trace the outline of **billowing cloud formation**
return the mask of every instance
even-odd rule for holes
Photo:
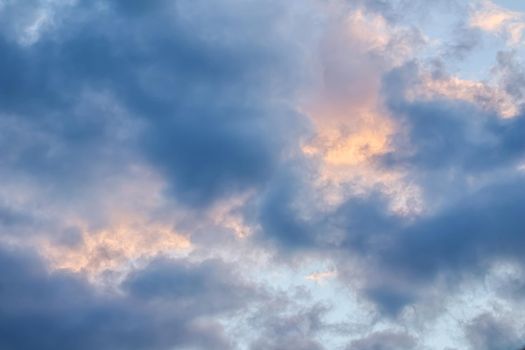
[[[18,165],[54,177],[78,177],[74,170],[116,151],[121,141],[129,141],[140,148],[143,156],[165,174],[175,197],[191,204],[202,204],[228,192],[243,189],[261,182],[270,174],[287,140],[278,129],[290,129],[292,123],[301,129],[293,111],[284,101],[293,83],[280,78],[291,63],[279,51],[288,44],[274,33],[267,33],[255,23],[249,37],[234,35],[245,10],[253,23],[270,21],[267,28],[283,26],[281,15],[273,16],[274,8],[265,13],[258,10],[258,4],[240,6],[237,18],[222,7],[215,10],[203,4],[156,2],[144,7],[117,2],[104,4],[85,3],[67,13],[65,28],[72,28],[67,34],[57,29],[56,37],[42,38],[27,48],[4,38],[3,49],[7,54],[3,59],[5,91],[2,95],[5,113],[21,113],[27,120],[27,128],[38,127],[45,144],[39,146],[39,137],[34,137],[10,153],[21,152],[17,158]],[[86,102],[89,109],[99,105],[102,110],[78,109],[78,99],[98,94],[106,101]],[[261,42],[262,35],[276,38],[268,49]],[[225,34],[214,35],[209,31],[216,25],[220,25]],[[116,119],[114,108],[122,109],[123,126]],[[45,138],[54,138],[57,150],[51,150]],[[140,124],[140,130],[127,130],[130,122]],[[81,157],[71,147],[79,147],[85,154]],[[68,114],[68,120],[58,120],[64,113]],[[124,140],[114,139],[121,133]],[[116,20],[121,28],[115,30]],[[39,148],[32,153],[30,147]]]
[[[0,347],[8,349],[309,349],[518,349],[524,341],[517,331],[525,326],[523,314],[525,263],[523,259],[525,198],[525,74],[522,68],[523,13],[504,2],[410,1],[232,0],[123,1],[0,1],[0,260],[6,272],[0,278]]]
[[[518,336],[512,324],[504,320],[499,320],[489,314],[484,314],[477,317],[467,328],[467,335],[475,348],[484,349],[496,349],[517,348],[522,340],[520,336]]]
[[[502,35],[513,45],[519,45],[522,39],[523,32],[525,28],[524,18],[522,13],[509,10],[498,6],[490,1],[481,1],[475,8],[470,19],[470,25],[475,28],[478,28],[485,31]]]
[[[0,258],[6,272],[1,277],[2,297],[0,304],[2,315],[0,326],[0,345],[7,349],[28,349],[37,347],[43,349],[67,348],[90,349],[163,349],[188,346],[200,348],[228,349],[233,346],[224,334],[222,325],[209,317],[234,311],[256,297],[252,288],[236,278],[221,261],[211,261],[195,264],[179,261],[153,261],[140,272],[134,273],[124,281],[124,294],[98,291],[77,276],[64,272],[47,272],[36,257],[14,251],[2,251]]]

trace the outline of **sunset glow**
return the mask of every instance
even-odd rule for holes
[[[0,266],[0,350],[520,350],[525,346],[525,78],[525,1],[507,0],[0,0]]]

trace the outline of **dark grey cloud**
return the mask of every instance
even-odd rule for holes
[[[345,350],[408,350],[418,348],[418,343],[416,339],[410,335],[402,332],[386,331],[382,331],[373,333],[364,338],[353,341]]]
[[[418,81],[418,69],[416,64],[410,64],[390,73],[385,79],[385,95],[391,110],[402,126],[407,135],[399,135],[392,140],[396,150],[383,158],[384,163],[391,166],[414,167],[418,170],[424,172],[457,170],[463,179],[469,174],[491,171],[515,164],[524,159],[525,149],[525,142],[521,136],[525,131],[525,117],[521,116],[509,119],[504,119],[496,113],[485,111],[473,104],[451,99],[439,99],[427,101],[407,101],[403,95],[403,89]]]
[[[342,253],[341,264],[345,264],[348,255],[361,258],[369,272],[361,291],[364,296],[375,303],[382,315],[395,317],[408,305],[424,300],[429,297],[427,287],[441,279],[452,291],[462,278],[471,278],[482,274],[496,261],[509,261],[524,265],[520,248],[524,244],[521,217],[525,209],[524,176],[515,170],[525,156],[525,119],[522,115],[511,119],[503,119],[494,112],[488,112],[468,103],[447,99],[424,101],[408,101],[404,95],[404,86],[415,84],[418,79],[417,66],[410,65],[393,72],[385,79],[385,94],[390,110],[402,124],[401,133],[393,137],[396,151],[380,160],[380,166],[402,169],[407,172],[407,180],[419,184],[429,208],[419,215],[408,218],[391,212],[388,198],[377,193],[349,197],[335,210],[312,210],[306,214],[304,208],[316,208],[315,197],[308,177],[296,172],[274,179],[260,208],[260,220],[265,237],[278,242],[285,252],[298,251],[334,254]],[[480,180],[474,187],[469,181],[477,176]]]
[[[254,218],[255,222],[260,222],[262,229],[262,239],[269,239],[286,248],[295,249],[300,248],[304,248],[315,245],[315,236],[319,225],[313,220],[308,220],[302,217],[297,209],[297,200],[303,190],[308,187],[302,176],[296,170],[285,171],[275,177],[261,197],[259,206],[253,209],[259,214]]]
[[[429,209],[417,218],[409,220],[398,217],[388,224],[379,225],[380,238],[367,236],[368,242],[360,252],[378,263],[371,276],[397,276],[393,279],[385,278],[379,285],[371,278],[363,292],[385,315],[397,315],[405,306],[428,298],[426,287],[443,280],[452,292],[460,279],[480,276],[496,261],[506,261],[523,265],[520,249],[523,235],[521,216],[525,209],[524,176],[515,170],[525,156],[525,144],[521,136],[525,130],[525,118],[521,116],[506,120],[494,112],[488,112],[472,104],[448,99],[422,101],[405,99],[403,89],[417,83],[418,78],[417,66],[412,64],[390,73],[385,80],[385,95],[390,109],[402,126],[402,133],[392,138],[396,151],[381,159],[383,166],[408,170],[407,178],[419,184],[423,191]],[[387,205],[376,207],[379,212],[388,210]],[[471,179],[480,179],[472,186]]]
[[[310,350],[321,350],[326,348],[318,338],[328,327],[323,318],[329,309],[323,305],[316,305],[294,312],[286,312],[286,301],[284,305],[280,303],[274,304],[267,304],[272,313],[265,314],[254,318],[252,321],[254,328],[260,330],[259,336],[251,345],[250,350],[283,350],[287,349]]]
[[[219,322],[214,318],[245,307],[257,298],[255,290],[232,272],[230,267],[217,260],[191,264],[185,261],[160,259],[152,262],[142,270],[133,273],[124,283],[124,295],[100,291],[77,276],[63,272],[48,272],[38,258],[27,253],[2,249],[0,259],[4,272],[0,278],[0,348],[5,349],[48,349],[65,348],[88,349],[169,349],[188,346],[197,349],[232,349],[235,342],[227,337]]]
[[[378,166],[406,171],[408,182],[419,184],[431,209],[410,219],[390,212],[389,199],[375,190],[362,196],[350,195],[338,209],[318,209],[314,180],[318,163],[299,159],[294,152],[310,127],[293,103],[297,86],[302,83],[303,46],[313,23],[304,20],[290,7],[277,0],[211,2],[199,0],[116,1],[81,1],[67,6],[51,5],[40,1],[10,2],[0,15],[0,29],[0,178],[30,178],[49,195],[48,201],[78,197],[81,191],[89,193],[106,178],[126,172],[135,164],[145,164],[164,177],[169,198],[200,210],[220,199],[254,188],[260,189],[241,214],[259,230],[252,241],[257,244],[271,240],[285,257],[297,252],[329,255],[345,266],[351,258],[361,260],[367,273],[360,290],[386,318],[398,316],[405,306],[426,299],[426,288],[442,276],[453,289],[460,278],[483,273],[494,261],[510,261],[524,266],[520,248],[525,242],[521,215],[525,210],[524,177],[513,173],[516,166],[525,159],[525,116],[505,119],[474,104],[448,99],[410,100],[404,95],[407,86],[419,83],[418,64],[408,64],[385,76],[383,94],[387,107],[403,131],[390,140],[396,151],[378,160]],[[265,294],[245,282],[219,259],[194,264],[184,260],[156,259],[143,269],[132,272],[121,285],[121,295],[100,292],[79,277],[61,272],[48,273],[39,259],[16,252],[0,251],[0,262],[6,271],[0,278],[0,347],[8,349],[167,349],[187,346],[206,349],[228,349],[236,346],[216,319],[229,313],[247,310],[246,306]],[[323,308],[291,314],[277,312],[254,321],[255,339],[252,349],[324,349],[320,336],[325,329]],[[0,231],[15,235],[28,230],[54,231],[53,243],[70,248],[82,241],[80,228],[43,223],[30,212],[0,201]],[[384,15],[392,24],[405,19],[411,14],[427,12],[432,2],[456,8],[456,1],[424,2],[366,1],[367,9]],[[496,71],[506,92],[518,100],[523,97],[523,72],[511,53],[499,53]],[[406,334],[376,333],[350,344],[349,349],[415,348],[415,340]],[[503,330],[480,318],[467,331],[473,344],[486,343],[501,347]],[[447,48],[450,56],[462,57],[478,44],[477,32],[465,31],[468,36]],[[53,20],[32,37],[25,32],[43,10],[50,11]],[[405,39],[413,43],[422,39],[416,29]],[[475,186],[468,185],[473,178],[482,180]],[[224,242],[211,232],[214,241]]]
[[[482,33],[478,30],[471,28],[467,25],[463,23],[456,26],[453,31],[453,40],[445,46],[443,56],[444,59],[449,60],[463,60],[467,58],[474,50],[481,45],[482,41]]]
[[[122,286],[128,294],[140,300],[160,301],[171,304],[174,309],[181,311],[188,309],[195,313],[200,312],[204,314],[243,308],[247,301],[262,298],[263,292],[247,285],[234,272],[231,265],[227,265],[217,259],[205,261],[196,265],[183,260],[157,259],[150,263],[146,269],[137,271],[130,274]]]
[[[166,6],[166,5],[170,3],[166,0],[154,0],[146,2],[138,0],[131,0],[127,1],[123,0],[116,0],[111,4],[115,7],[116,11],[131,15],[135,15],[140,16],[150,15],[151,13],[159,10]]]
[[[377,190],[373,190],[368,193],[357,195],[349,193],[345,201],[333,209],[327,210],[318,205],[319,195],[313,187],[312,181],[316,173],[317,162],[298,161],[281,167],[280,171],[267,186],[265,191],[257,199],[257,203],[250,208],[246,216],[262,227],[257,238],[270,241],[282,248],[284,253],[292,251],[307,251],[311,249],[322,251],[327,251],[334,248],[356,251],[365,251],[374,238],[388,233],[397,231],[402,224],[400,219],[388,211],[388,199]],[[253,212],[257,214],[251,218]]]
[[[68,71],[68,66],[82,62],[80,57],[69,57],[70,49],[63,41],[43,40],[29,47],[23,46],[0,37],[0,45],[4,54],[0,63],[0,78],[3,82],[0,93],[0,123],[2,130],[0,137],[0,146],[5,150],[0,157],[3,177],[30,177],[44,186],[55,186],[58,197],[65,188],[71,195],[76,194],[81,184],[86,186],[94,182],[97,177],[105,176],[122,166],[127,157],[125,151],[130,145],[127,139],[119,136],[126,134],[131,123],[121,123],[122,119],[118,114],[111,112],[111,102],[100,98],[99,86],[89,86],[81,76]],[[111,170],[107,165],[111,159]],[[86,51],[86,59],[90,59]]]
[[[520,180],[488,187],[435,214],[420,218],[408,225],[403,225],[398,231],[380,236],[361,253],[376,263],[369,265],[371,276],[375,276],[366,282],[366,286],[363,290],[364,295],[375,303],[384,315],[397,316],[405,306],[433,297],[426,288],[439,280],[443,282],[450,293],[457,292],[460,280],[480,277],[496,262],[511,262],[523,266],[521,247],[523,243],[523,228],[520,223],[525,207],[524,181]]]
[[[390,212],[388,208],[389,204],[385,196],[377,192],[372,192],[362,196],[353,196],[349,198],[334,212],[330,222],[341,231],[345,233],[344,237],[338,242],[338,247],[354,251],[367,251],[376,238],[395,233],[402,225],[400,218]]]
[[[166,176],[172,195],[178,200],[191,205],[204,206],[222,196],[262,184],[269,178],[287,146],[293,147],[296,137],[307,127],[300,116],[285,102],[300,77],[294,67],[293,43],[281,38],[274,27],[284,26],[277,8],[287,11],[287,7],[270,1],[275,7],[271,9],[256,2],[231,7],[184,1],[173,2],[155,1],[145,5],[138,2],[82,2],[60,13],[64,18],[51,34],[43,35],[33,44],[24,46],[5,37],[1,38],[0,78],[3,82],[0,94],[2,120],[17,137],[3,136],[0,142],[9,149],[9,167],[60,183],[71,181],[83,182],[97,176],[103,160],[121,167],[132,161],[146,160]],[[101,94],[123,111],[119,124],[112,108],[96,108],[100,102],[84,100],[88,92]],[[133,133],[134,122],[142,126],[140,132]],[[128,136],[123,140],[114,136],[123,134]]]
[[[489,313],[485,313],[477,317],[466,326],[465,331],[467,337],[473,349],[480,350],[493,350],[516,349],[520,349],[520,348],[525,340],[516,330],[512,319],[507,319],[502,317],[498,317]]]
[[[464,199],[459,203],[436,215],[423,219],[408,227],[392,242],[391,251],[382,257],[388,265],[393,264],[413,277],[423,279],[432,278],[443,270],[454,271],[459,271],[463,269],[482,268],[483,264],[495,258],[517,260],[521,262],[521,253],[519,248],[522,243],[524,228],[520,225],[522,212],[525,208],[525,193],[523,189],[524,181],[520,180],[486,188]]]
[[[522,135],[525,130],[525,119],[522,115],[509,119],[503,119],[495,113],[487,112],[471,104],[445,99],[423,102],[414,101],[408,102],[399,92],[406,86],[417,80],[417,68],[412,64],[390,74],[385,80],[385,91],[391,110],[402,123],[409,139],[399,143],[394,139],[395,144],[400,150],[387,156],[383,161],[390,166],[399,166],[411,169],[411,177],[421,185],[433,209],[407,226],[402,227],[383,252],[378,253],[388,266],[396,267],[417,279],[431,279],[440,273],[482,268],[493,259],[519,259],[520,253],[514,248],[521,244],[522,230],[520,223],[520,214],[524,209],[523,176],[515,172],[515,167],[525,158],[525,144]],[[476,186],[469,186],[468,178],[485,178],[492,173],[488,181],[482,181]],[[432,202],[441,204],[433,207]]]
[[[17,226],[23,226],[28,225],[34,222],[33,218],[27,214],[9,206],[8,205],[0,204],[0,227],[5,228],[9,228]]]
[[[520,135],[525,129],[524,117],[507,120],[503,120],[496,116],[489,116],[475,107],[449,101],[431,103],[411,104],[403,111],[408,118],[403,120],[408,128],[409,138],[408,142],[414,154],[404,156],[403,154],[386,156],[388,162],[399,163],[432,170],[437,169],[456,169],[466,172],[490,171],[500,166],[511,165],[522,159],[525,146]]]
[[[497,62],[492,72],[499,78],[499,82],[502,88],[511,96],[517,99],[521,104],[521,108],[523,108],[523,99],[525,96],[525,71],[515,51],[499,51],[496,56]]]
[[[448,16],[455,15],[459,12],[464,13],[466,5],[458,0],[447,0],[429,1],[425,0],[416,2],[408,0],[358,0],[356,1],[347,1],[352,4],[358,4],[373,13],[377,13],[392,23],[406,25],[410,20],[418,22],[430,21],[434,21],[438,16],[431,18],[429,14],[434,13],[447,14]]]
[[[389,317],[394,318],[398,316],[405,306],[409,305],[418,301],[417,295],[415,295],[414,286],[409,283],[400,287],[396,283],[393,285],[388,283],[380,283],[377,285],[372,281],[366,281],[371,286],[367,286],[362,292],[364,296],[375,304],[380,314]]]

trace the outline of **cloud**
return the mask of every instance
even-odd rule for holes
[[[523,117],[503,118],[495,112],[482,109],[467,101],[442,97],[429,100],[405,97],[403,87],[415,84],[419,78],[415,66],[408,65],[393,72],[385,78],[385,92],[392,116],[400,121],[401,128],[392,137],[393,145],[391,154],[381,157],[381,166],[408,169],[406,177],[418,182],[425,199],[425,208],[421,213],[408,217],[393,211],[387,194],[381,192],[356,195],[349,191],[344,201],[328,208],[316,205],[315,186],[297,172],[276,182],[262,206],[262,228],[265,235],[274,239],[290,250],[297,249],[320,252],[343,251],[361,258],[367,271],[360,282],[353,282],[366,298],[373,301],[384,316],[399,316],[406,306],[432,298],[426,287],[434,285],[442,278],[450,283],[480,273],[496,262],[508,260],[522,262],[518,248],[521,244],[520,214],[525,208],[522,199],[523,178],[514,169],[522,161],[525,148],[520,136],[524,130]],[[341,273],[341,279],[346,280],[348,275]],[[348,261],[342,257],[341,265]]]
[[[472,12],[470,19],[470,26],[480,29],[487,32],[499,34],[505,38],[509,44],[516,46],[520,44],[525,27],[524,16],[522,12],[513,11],[500,7],[492,2],[487,0],[479,3],[479,4]]]
[[[488,350],[518,349],[525,339],[521,338],[514,328],[511,320],[500,319],[490,314],[482,314],[476,318],[467,326],[466,330],[467,336],[473,349]]]
[[[198,349],[232,349],[232,340],[227,339],[222,326],[214,317],[246,307],[249,302],[257,298],[250,286],[245,283],[220,261],[194,263],[178,260],[161,260],[153,261],[143,269],[134,273],[124,281],[124,293],[102,292],[75,275],[59,271],[47,272],[38,258],[19,251],[7,251],[3,249],[0,253],[0,259],[6,271],[0,279],[1,290],[0,309],[0,346],[7,349],[32,349],[36,347],[43,349],[68,348],[85,349],[164,349],[189,346]]]
[[[293,99],[296,88],[302,78],[302,44],[297,43],[297,36],[310,40],[301,23],[314,5],[248,2],[233,1],[211,7],[203,2],[185,1],[172,2],[154,1],[147,5],[131,2],[34,2],[35,10],[52,11],[53,24],[29,44],[21,43],[17,33],[5,30],[0,37],[0,46],[4,54],[0,60],[1,89],[0,139],[3,186],[0,195],[8,203],[10,228],[2,228],[2,237],[24,245],[39,245],[55,266],[98,273],[106,268],[118,268],[129,259],[134,260],[173,248],[172,241],[189,242],[174,232],[175,222],[193,208],[212,212],[225,201],[260,188],[270,180],[280,163],[294,153],[301,135],[308,132],[309,122],[295,109]],[[26,24],[25,6],[8,3],[1,11],[11,29]],[[82,232],[82,243],[74,247],[54,246],[71,227]],[[20,221],[14,226],[14,211],[40,224],[38,228],[25,229]],[[22,230],[30,231],[30,238],[21,239]]]
[[[434,216],[424,219],[405,229],[395,244],[392,257],[388,253],[383,257],[387,263],[396,265],[412,276],[425,279],[430,278],[443,270],[456,271],[475,269],[495,258],[506,259],[520,259],[520,252],[515,248],[521,243],[521,230],[518,225],[520,214],[525,205],[521,188],[523,184],[523,179],[515,181],[491,186],[479,191]]]
[[[399,96],[401,86],[413,83],[405,80],[418,78],[417,68],[413,65],[409,65],[399,70],[393,71],[386,79],[385,85],[387,96],[391,96],[390,104],[395,116],[403,124],[407,136],[405,140],[402,135],[393,139],[395,151],[385,157],[386,162],[398,163],[415,166],[425,169],[439,169],[454,168],[466,172],[479,172],[514,164],[522,158],[525,145],[520,140],[518,135],[522,133],[525,126],[524,118],[520,116],[508,119],[503,119],[496,113],[483,110],[472,104],[460,99],[444,98],[438,98],[428,101],[421,101],[417,99],[411,101]]]
[[[373,333],[361,339],[353,341],[346,349],[349,350],[377,350],[390,349],[394,350],[401,349],[407,350],[416,348],[418,343],[413,337],[405,333],[401,333],[388,331],[379,332]]]
[[[45,36],[29,47],[23,47],[4,38],[0,44],[4,53],[1,63],[3,80],[10,86],[2,91],[4,122],[21,135],[10,147],[15,168],[49,177],[53,181],[94,177],[85,170],[97,171],[101,158],[114,163],[132,148],[140,151],[129,156],[136,160],[145,159],[165,175],[176,199],[191,205],[204,205],[226,194],[247,189],[265,181],[279,161],[291,138],[283,133],[293,123],[299,126],[301,122],[296,112],[282,101],[293,88],[296,77],[286,78],[291,57],[280,55],[280,51],[292,43],[264,30],[267,20],[274,21],[276,28],[287,24],[282,22],[291,12],[276,17],[274,11],[256,11],[260,5],[253,3],[240,6],[235,13],[228,11],[232,7],[222,6],[213,9],[198,3],[178,2],[174,4],[160,1],[138,10],[137,5],[117,3],[113,6],[99,7],[95,4],[80,3],[75,6],[82,14],[68,7],[70,15],[61,28],[72,28],[68,33],[58,29],[54,36]],[[102,101],[87,100],[84,107],[80,96],[99,93]],[[225,23],[220,32],[215,31],[215,39],[208,33],[218,22]],[[250,32],[240,33],[237,26],[243,26],[246,20],[251,23]],[[126,128],[137,123],[142,129],[138,134]],[[257,45],[266,37],[272,40],[272,45]],[[110,30],[117,21],[125,30]],[[128,134],[123,141],[109,135]],[[189,20],[187,16],[196,16],[202,25]],[[94,103],[105,102],[104,108],[94,108]],[[119,109],[123,123],[115,123]],[[17,115],[15,121],[6,114]],[[152,12],[158,16],[153,23]]]
[[[248,0],[104,1],[60,1],[0,2],[0,149],[0,258],[7,271],[0,279],[0,348],[145,349],[334,349],[418,349],[423,335],[444,330],[427,326],[447,312],[441,305],[456,297],[464,280],[478,280],[498,264],[509,263],[523,269],[521,212],[525,212],[523,166],[525,159],[525,123],[522,108],[524,79],[518,50],[494,52],[496,62],[488,81],[449,70],[452,65],[474,58],[485,32],[497,33],[514,45],[521,39],[522,15],[484,1],[467,16],[459,2],[355,1]],[[501,346],[508,335],[494,318],[468,316],[465,335],[476,346]],[[444,7],[455,10],[452,39],[426,22],[432,9]],[[518,304],[523,283],[514,280],[517,292],[497,297]],[[411,332],[384,331],[395,323]],[[291,293],[304,287],[310,299]]]
[[[303,350],[321,350],[326,348],[321,343],[316,337],[325,330],[326,326],[323,320],[323,316],[328,310],[322,305],[317,305],[310,308],[306,308],[290,315],[275,309],[276,314],[265,318],[253,320],[257,328],[262,330],[260,337],[253,342],[250,349],[255,350],[271,349],[272,350],[282,350],[291,348]]]
[[[497,53],[497,64],[493,70],[494,74],[498,77],[502,90],[506,91],[509,95],[514,97],[521,105],[523,104],[525,80],[525,72],[521,69],[521,65],[518,58],[516,57],[516,53],[512,51],[502,51]]]
[[[129,274],[121,287],[132,296],[142,300],[161,301],[167,304],[172,304],[173,308],[181,311],[187,309],[193,312],[214,313],[230,310],[239,309],[245,306],[246,301],[253,300],[258,297],[258,291],[248,286],[232,271],[231,267],[218,260],[208,260],[198,264],[190,263],[184,260],[156,259],[149,263],[145,269],[133,272]]]

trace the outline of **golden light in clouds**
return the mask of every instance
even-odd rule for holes
[[[453,100],[461,100],[466,102],[475,104],[488,111],[495,111],[499,113],[505,118],[511,118],[517,116],[519,112],[519,107],[517,102],[503,89],[489,85],[488,83],[474,80],[462,79],[456,76],[450,76],[438,78],[434,78],[430,72],[422,72],[420,78],[420,82],[411,88],[408,92],[408,98],[412,100],[419,99],[426,99],[431,100],[436,98],[445,98]]]
[[[246,203],[254,193],[248,191],[240,195],[233,196],[216,204],[207,214],[209,222],[216,226],[221,227],[231,232],[239,239],[243,239],[248,237],[253,234],[254,228],[246,223],[241,215],[240,210]]]
[[[492,4],[486,3],[491,5],[490,7],[486,7],[482,10],[475,12],[470,21],[471,26],[477,27],[487,31],[495,31],[500,29],[504,24],[506,22],[510,20],[514,20],[518,17],[516,13],[498,8]]]
[[[54,244],[44,243],[43,253],[49,260],[54,269],[66,269],[76,272],[81,272],[93,277],[107,270],[117,270],[138,259],[149,258],[161,254],[182,254],[191,250],[191,242],[184,236],[176,233],[169,227],[154,223],[122,223],[96,231],[84,231],[82,235],[82,242],[75,246],[70,247]]]
[[[303,152],[310,155],[321,155],[327,164],[335,166],[357,166],[367,162],[372,157],[383,154],[389,150],[388,143],[392,128],[391,123],[386,119],[372,115],[367,118],[349,118],[348,124],[355,124],[351,126],[343,124],[339,126],[323,126],[320,122],[317,130],[317,134],[314,140],[303,146]],[[323,120],[323,117],[318,117],[314,116],[314,119]],[[353,112],[349,109],[350,116]]]
[[[310,118],[315,130],[314,136],[302,144],[303,154],[321,162],[316,185],[323,195],[324,206],[335,207],[346,199],[349,194],[363,194],[371,190],[378,190],[389,198],[393,212],[403,215],[419,214],[425,210],[422,191],[416,184],[410,182],[403,170],[386,169],[377,165],[376,159],[387,153],[395,151],[391,135],[402,135],[403,131],[383,105],[382,94],[382,78],[384,74],[410,60],[417,47],[417,36],[412,44],[410,35],[395,36],[402,31],[405,35],[408,29],[399,28],[393,29],[386,24],[383,18],[358,10],[344,14],[342,3],[337,3],[340,21],[333,24],[322,41],[322,48],[318,64],[318,80],[307,90],[300,106],[302,113]],[[489,82],[463,79],[453,75],[437,77],[426,67],[422,65],[416,82],[405,92],[407,99],[430,100],[442,98],[473,103],[488,111],[495,111],[507,119],[516,116],[519,111],[519,102],[500,87]],[[487,30],[496,29],[517,18],[515,13],[496,13],[497,8],[491,8],[473,19],[472,23]]]
[[[350,195],[359,195],[373,189],[379,190],[391,199],[392,210],[402,214],[413,213],[421,210],[421,201],[417,187],[404,183],[402,173],[398,171],[387,171],[376,165],[377,158],[391,151],[391,136],[397,132],[397,126],[384,107],[381,95],[382,77],[385,72],[400,64],[408,57],[411,49],[403,40],[396,40],[397,30],[389,30],[384,18],[359,10],[351,11],[338,23],[334,23],[324,38],[319,60],[319,71],[317,83],[307,90],[300,106],[302,113],[310,118],[315,130],[314,136],[303,143],[302,150],[305,156],[318,160],[320,164],[316,186],[322,195],[323,207],[328,208],[336,207]]]
[[[312,273],[306,276],[305,279],[311,281],[319,283],[323,282],[329,279],[331,279],[337,277],[337,273],[334,269],[329,271],[325,271]]]
[[[498,34],[504,37],[509,45],[517,46],[523,44],[522,39],[525,28],[525,17],[523,13],[517,11],[513,11],[500,7],[491,1],[486,0],[479,2],[478,7],[474,7],[469,22],[470,26],[484,31]]]

